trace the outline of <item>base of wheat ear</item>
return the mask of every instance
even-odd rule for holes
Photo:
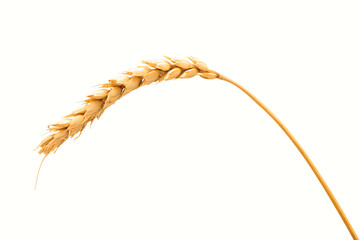
[[[189,57],[190,61],[180,59],[172,58],[165,56],[166,60],[159,60],[143,61],[144,65],[137,67],[131,71],[127,71],[103,84],[99,84],[99,89],[93,94],[88,96],[83,102],[83,106],[63,118],[61,122],[54,124],[48,126],[49,135],[36,148],[40,148],[39,153],[44,155],[39,167],[35,184],[35,190],[37,183],[40,170],[45,158],[51,153],[55,153],[60,146],[70,137],[79,136],[89,122],[91,123],[102,115],[104,111],[122,97],[134,90],[142,86],[157,82],[186,78],[191,78],[198,75],[203,78],[208,79],[219,79],[230,83],[242,90],[246,94],[268,114],[279,126],[285,133],[297,148],[304,158],[312,170],[332,202],[354,240],[359,239],[346,216],[335,197],[319,172],[304,150],[295,138],[285,126],[264,104],[245,88],[239,84],[215,71],[209,69],[205,63],[193,57]]]

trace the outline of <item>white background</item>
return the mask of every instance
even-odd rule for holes
[[[0,5],[1,38],[0,69],[1,92],[0,213],[0,239],[17,239],[232,239],[352,239],[324,191],[300,154],[281,130],[263,111],[238,89],[226,82],[205,80],[198,77],[192,79],[171,81],[140,88],[117,102],[76,141],[68,140],[57,152],[46,159],[40,175],[38,189],[34,191],[35,175],[42,157],[33,150],[43,138],[47,125],[56,122],[79,106],[78,102],[95,90],[93,86],[140,64],[141,60],[157,59],[165,55],[176,57],[196,56],[218,71],[244,85],[266,104],[288,127],[307,151],[338,199],[354,228],[360,233],[360,150],[359,68],[360,60],[360,5],[357,1],[108,1],[2,1]]]

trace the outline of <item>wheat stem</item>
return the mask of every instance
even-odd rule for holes
[[[276,116],[273,112],[269,109],[257,98],[250,92],[245,88],[236,82],[224,76],[219,74],[219,79],[228,82],[232,84],[240,89],[247,95],[267,113],[279,126],[285,133],[293,143],[304,158],[312,170],[322,186],[339,214],[351,235],[354,240],[359,240],[359,239],[352,226],[341,207],[331,190],[318,170],[305,151],[289,130],[287,128]]]

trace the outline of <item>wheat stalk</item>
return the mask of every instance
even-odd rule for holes
[[[210,70],[205,63],[193,57],[189,57],[191,62],[185,60],[167,57],[165,55],[166,60],[142,61],[145,65],[137,67],[131,71],[127,71],[103,84],[99,85],[99,89],[94,94],[87,96],[87,99],[83,101],[83,107],[64,117],[62,121],[48,126],[49,135],[36,147],[40,148],[39,153],[44,155],[39,167],[35,184],[35,190],[41,167],[46,157],[51,153],[56,151],[69,137],[80,136],[87,124],[92,122],[100,117],[104,111],[122,97],[134,90],[142,86],[157,82],[166,81],[180,78],[191,78],[197,75],[206,79],[216,79],[223,80],[232,84],[240,89],[246,94],[266,112],[281,128],[297,148],[304,158],[316,176],[326,192],[354,240],[359,240],[355,232],[346,216],[335,197],[319,172],[307,154],[295,138],[285,126],[264,104],[245,88],[239,84],[213,70]]]

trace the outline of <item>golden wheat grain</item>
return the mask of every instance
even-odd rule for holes
[[[172,58],[165,56],[166,60],[159,60],[143,61],[144,66],[139,66],[130,71],[124,72],[118,76],[109,80],[105,83],[99,85],[99,89],[93,94],[88,96],[83,102],[83,107],[80,108],[67,115],[58,123],[49,125],[48,130],[50,134],[38,145],[39,153],[44,155],[39,168],[36,180],[36,185],[43,161],[50,153],[55,152],[67,139],[75,136],[79,137],[87,124],[92,122],[103,114],[105,110],[122,97],[134,90],[142,86],[157,82],[172,80],[178,78],[182,79],[187,78],[191,78],[197,75],[206,79],[213,79],[221,76],[217,73],[209,69],[205,63],[194,57],[189,57],[191,62],[180,59]]]
[[[304,150],[294,137],[281,121],[259,100],[251,93],[239,84],[224,76],[208,68],[206,64],[199,60],[193,57],[189,57],[191,62],[184,60],[167,57],[168,61],[164,60],[142,61],[146,65],[137,67],[131,71],[127,71],[103,84],[101,84],[99,89],[93,94],[88,96],[83,102],[83,107],[64,117],[63,121],[47,126],[50,133],[37,147],[40,148],[39,153],[44,155],[39,168],[36,179],[35,188],[43,161],[50,153],[54,152],[70,137],[79,136],[89,122],[91,123],[102,115],[105,110],[119,99],[134,90],[142,86],[157,82],[166,81],[179,78],[191,78],[198,75],[206,79],[219,79],[231,83],[240,89],[246,94],[266,112],[280,127],[294,144],[307,162],[328,195],[354,240],[359,239],[342,209],[328,186],[317,169]]]
[[[54,152],[69,138],[81,133],[89,122],[91,123],[102,115],[104,111],[122,97],[134,90],[142,86],[150,84],[154,82],[166,81],[178,78],[190,78],[199,75],[204,78],[209,79],[213,79],[220,76],[213,71],[209,70],[205,63],[193,57],[190,57],[191,63],[185,60],[166,57],[169,61],[164,60],[142,61],[149,66],[140,66],[130,71],[127,71],[103,84],[99,85],[101,87],[93,94],[88,96],[83,102],[83,107],[64,117],[61,122],[47,126],[50,133],[38,146],[40,154],[48,155],[52,152]]]

